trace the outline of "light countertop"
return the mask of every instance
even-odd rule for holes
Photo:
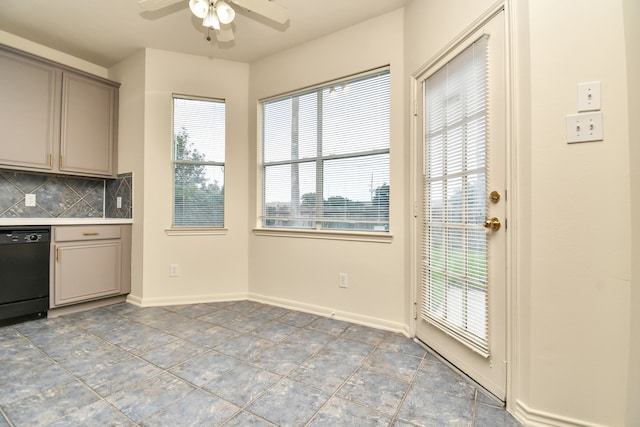
[[[55,225],[93,225],[132,224],[134,219],[128,218],[129,219],[115,218],[73,218],[0,218],[0,226],[22,226]]]

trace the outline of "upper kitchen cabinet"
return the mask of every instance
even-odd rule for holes
[[[0,168],[85,176],[112,177],[116,175],[118,94],[119,84],[5,47],[0,46],[0,123]]]
[[[114,174],[115,146],[115,118],[117,94],[117,88],[99,81],[64,71],[63,78],[60,158],[59,165],[60,171],[85,175],[93,175],[110,176]]]
[[[61,72],[50,65],[34,61],[24,57],[0,50],[0,164],[22,169],[49,171],[53,169],[53,160],[54,147],[59,145],[59,125],[61,89]]]

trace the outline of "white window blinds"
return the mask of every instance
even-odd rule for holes
[[[173,101],[174,195],[173,226],[223,227],[224,223],[224,178],[225,156],[225,102],[217,100],[174,96]]]
[[[389,230],[389,202],[390,78],[388,68],[364,75],[262,102],[262,166],[263,202],[262,227],[382,231]]]
[[[487,139],[487,75],[488,69],[487,36],[484,36],[428,78],[424,83],[425,97],[425,146],[424,194],[425,206],[423,229],[427,231],[423,240],[423,318],[441,328],[484,355],[488,355],[487,318],[487,247],[486,232],[483,226],[486,211]]]

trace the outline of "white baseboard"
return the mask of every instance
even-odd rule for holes
[[[141,307],[142,305],[142,299],[139,297],[135,295],[129,294],[128,296],[127,294],[126,302]]]
[[[226,294],[204,295],[177,296],[173,297],[142,298],[130,294],[127,298],[127,302],[137,306],[144,307],[180,305],[217,302],[243,300],[247,300],[247,293],[230,293]]]
[[[126,301],[136,306],[145,307],[177,305],[244,300],[250,300],[267,304],[304,312],[354,323],[375,328],[401,333],[409,338],[409,325],[377,318],[362,315],[355,313],[338,311],[325,307],[303,303],[296,301],[271,297],[254,293],[230,293],[226,294],[185,296],[146,298],[141,298],[135,295],[129,294]]]
[[[308,313],[371,327],[399,333],[409,337],[409,329],[408,325],[349,312],[344,312],[325,307],[284,299],[267,296],[249,292],[248,299],[254,301],[289,309]]]
[[[515,406],[515,418],[525,426],[528,427],[606,427],[606,426],[568,417],[563,416],[545,411],[534,409],[530,407],[520,400],[518,399]]]

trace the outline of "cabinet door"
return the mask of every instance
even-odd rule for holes
[[[102,297],[121,293],[121,240],[103,240],[92,242],[80,242],[57,244],[55,248],[54,306],[58,306],[76,302],[86,301]]]
[[[114,169],[114,159],[115,119],[114,109],[116,94],[116,88],[103,83],[70,73],[64,73],[63,77],[60,166],[60,171],[94,175],[112,176]]]
[[[11,167],[51,170],[53,166],[53,146],[58,143],[58,132],[60,72],[48,65],[40,63],[6,52],[0,52],[0,164]]]

